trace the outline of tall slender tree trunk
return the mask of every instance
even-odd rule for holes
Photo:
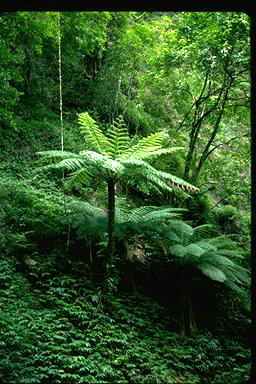
[[[61,50],[61,22],[60,11],[58,14],[58,49],[59,69],[59,96],[60,116],[60,122],[61,128],[60,132],[61,140],[61,149],[63,152],[64,148],[64,134],[63,119],[62,92],[62,69]]]
[[[108,182],[108,257],[109,261],[112,262],[113,258],[114,250],[114,234],[115,214],[115,181],[111,178]]]

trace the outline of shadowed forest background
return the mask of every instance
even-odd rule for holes
[[[250,378],[250,240],[251,230],[250,161],[250,19],[245,13],[220,12],[6,12],[0,14],[0,251],[0,382],[4,384],[17,383],[57,384],[104,383],[192,383],[205,384],[242,383]]]

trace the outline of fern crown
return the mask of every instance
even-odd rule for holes
[[[236,243],[226,236],[209,237],[209,234],[212,229],[212,226],[207,224],[194,228],[191,234],[182,235],[177,243],[170,246],[170,253],[179,264],[186,265],[184,264],[191,265],[195,267],[208,277],[216,281],[222,282],[231,288],[238,291],[241,290],[242,286],[250,284],[250,280],[247,269],[239,265],[238,260],[243,258],[242,253],[237,248]]]
[[[177,177],[165,172],[158,171],[149,164],[146,161],[165,153],[170,153],[181,148],[163,148],[162,144],[166,134],[163,132],[158,132],[142,139],[136,144],[130,147],[130,140],[127,129],[121,115],[115,120],[106,135],[103,133],[95,121],[85,112],[80,114],[78,120],[80,127],[85,139],[86,144],[90,150],[83,150],[78,155],[70,152],[58,151],[53,151],[37,152],[46,159],[50,159],[59,163],[50,165],[45,168],[64,168],[71,172],[69,179],[69,184],[78,185],[87,182],[89,178],[98,176],[107,181],[111,179],[116,181],[122,177],[129,185],[134,185],[146,193],[154,192],[159,193],[163,190],[172,191],[177,188],[193,192],[200,191],[196,187]]]

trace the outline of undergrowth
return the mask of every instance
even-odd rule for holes
[[[3,175],[0,184],[1,199],[0,208],[1,225],[0,230],[1,251],[0,268],[0,382],[4,384],[34,384],[131,383],[159,383],[202,384],[239,383],[247,378],[249,373],[249,349],[247,343],[227,337],[222,337],[202,329],[189,338],[182,338],[177,332],[168,308],[145,295],[119,289],[101,297],[101,278],[99,269],[94,266],[101,261],[94,253],[94,260],[86,259],[85,245],[70,239],[69,254],[66,249],[67,235],[67,227],[62,193],[58,189],[53,178],[49,181],[44,181],[38,176],[24,170],[26,177],[13,169]],[[66,196],[67,202],[75,198]]]
[[[171,320],[166,310],[162,306],[140,294],[122,293],[106,296],[99,305],[98,291],[89,268],[82,269],[80,264],[73,263],[68,274],[58,272],[54,259],[42,260],[30,268],[27,278],[17,271],[17,260],[9,255],[8,259],[0,259],[1,268],[0,287],[1,291],[0,334],[0,378],[4,384],[19,383],[36,383],[40,384],[61,383],[181,383],[238,383],[240,379],[248,374],[248,348],[234,341],[226,339],[221,341],[207,331],[196,334],[193,338],[184,339],[172,330]],[[29,284],[29,278],[34,282]]]

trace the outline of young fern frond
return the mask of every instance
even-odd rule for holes
[[[148,161],[153,160],[163,154],[169,154],[183,149],[183,147],[174,147],[172,148],[162,148],[155,150],[150,150],[146,151],[143,153],[141,153],[141,155],[139,159]],[[131,157],[128,159],[132,159]]]
[[[141,139],[138,143],[134,145],[130,148],[125,151],[120,158],[120,159],[127,160],[139,160],[143,158],[147,153],[159,150],[162,148],[162,143],[166,134],[163,132],[157,132]]]
[[[107,153],[110,158],[114,160],[120,158],[118,157],[122,157],[122,153],[127,150],[130,141],[128,131],[121,115],[112,123],[111,128],[107,133],[107,136],[109,144],[109,146],[107,149]]]
[[[79,114],[78,122],[80,125],[80,129],[86,140],[86,144],[90,147],[90,149],[94,150],[99,153],[105,155],[107,155],[107,148],[108,148],[110,144],[107,138],[98,126],[94,119],[90,117],[90,116],[87,111],[83,113]]]

